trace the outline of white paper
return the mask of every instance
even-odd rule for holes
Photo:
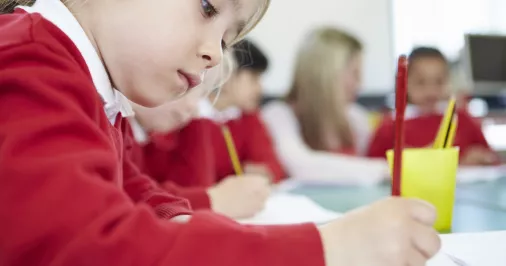
[[[442,247],[439,253],[427,263],[427,266],[454,266],[458,265],[451,260],[447,254],[451,254],[453,256],[458,258],[466,263],[470,266],[506,266],[506,231],[498,231],[494,232],[470,233],[441,235]]]
[[[457,183],[461,184],[465,184],[479,182],[484,182],[493,181],[506,176],[506,165],[499,166],[465,166],[459,167],[457,175]],[[330,186],[339,187],[343,187],[339,183],[332,180],[319,180],[316,175],[314,179],[303,179],[305,180],[295,179],[291,178],[283,182],[278,186],[280,191],[288,191],[295,188],[302,186],[323,186],[327,187]]]
[[[272,195],[267,201],[265,209],[252,218],[250,219],[239,220],[240,223],[248,224],[265,225],[296,224],[301,223],[312,222],[318,224],[325,223],[337,218],[341,215],[340,214],[323,208],[306,196],[281,193]]]
[[[506,166],[489,166],[485,167],[481,166],[464,166],[459,168],[457,176],[458,183],[470,183],[484,181],[493,181],[505,176],[506,176]]]

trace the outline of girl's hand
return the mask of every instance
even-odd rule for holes
[[[493,152],[486,148],[481,146],[474,146],[467,149],[466,153],[462,156],[460,160],[462,165],[493,165],[497,163],[497,157]]]
[[[208,192],[211,202],[211,207],[214,211],[235,219],[250,218],[263,209],[270,194],[270,182],[268,178],[258,175],[250,175],[246,174],[241,176],[232,176],[228,177],[215,186],[208,190]]]
[[[438,234],[432,227],[436,217],[436,212],[434,208],[426,203],[418,200],[399,198],[389,198],[360,209],[353,211],[337,220],[319,228],[323,243],[326,266],[361,266],[365,265],[388,266],[401,266],[410,265],[422,266],[440,250],[440,240]]]

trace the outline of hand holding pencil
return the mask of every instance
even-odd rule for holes
[[[260,175],[253,175],[245,174],[242,176],[231,176],[227,177],[208,190],[208,194],[210,199],[211,209],[216,212],[235,219],[250,218],[262,210],[270,194],[270,183],[268,179]]]
[[[270,194],[270,182],[269,178],[260,174],[254,174],[244,173],[236,148],[232,135],[229,129],[226,125],[222,125],[222,131],[227,150],[235,173],[235,175],[227,177],[215,186],[208,190],[208,194],[210,199],[211,207],[214,211],[236,219],[247,218],[251,217],[263,209]]]

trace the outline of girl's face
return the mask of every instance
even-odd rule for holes
[[[448,66],[442,59],[434,57],[429,57],[425,58],[418,58],[412,62],[409,70],[408,83],[408,93],[410,102],[420,108],[421,112],[428,113],[436,111],[438,102],[444,99],[447,95],[449,77]]]
[[[340,76],[340,83],[341,81],[340,88],[344,88],[344,98],[347,103],[351,103],[355,101],[359,92],[362,80],[362,53],[357,53],[351,57],[347,67],[343,71]]]
[[[231,105],[238,107],[246,112],[251,112],[256,110],[259,106],[262,94],[261,74],[257,72],[245,69],[237,71],[223,87],[218,101],[222,98],[228,102]]]
[[[99,51],[109,72],[115,88],[119,90],[133,102],[148,107],[157,106],[180,95],[201,83],[206,70],[218,64],[222,58],[222,49],[233,40],[241,30],[242,26],[256,11],[262,0],[161,0],[157,1],[135,0],[87,0],[80,10],[73,10]]]

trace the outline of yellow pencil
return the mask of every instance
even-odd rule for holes
[[[241,165],[239,160],[234,142],[230,131],[228,127],[224,125],[223,124],[222,129],[223,135],[226,143],[230,158],[236,175],[241,176],[243,173]]]
[[[447,139],[450,128],[451,127],[455,112],[456,104],[455,98],[452,97],[450,100],[446,111],[441,122],[439,129],[434,142],[433,147],[437,149],[446,147],[445,146],[445,140]]]
[[[448,134],[447,140],[445,144],[444,148],[450,148],[453,146],[455,138],[457,126],[458,124],[458,118],[455,114],[454,117],[452,120],[452,121]]]

